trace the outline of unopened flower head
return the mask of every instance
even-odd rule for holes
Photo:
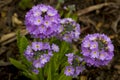
[[[27,59],[32,62],[33,62],[33,66],[36,68],[40,68],[44,67],[45,64],[50,61],[50,59],[53,55],[52,51],[53,52],[56,51],[54,52],[58,51],[57,48],[59,49],[59,47],[58,46],[54,44],[56,46],[54,47],[58,47],[54,50],[53,50],[51,45],[50,44],[46,42],[47,43],[43,42],[32,42],[31,45],[28,46],[24,54]]]
[[[61,38],[66,41],[68,42],[77,41],[79,39],[80,31],[80,25],[73,20],[74,19],[69,18],[65,18],[61,20],[61,24],[60,28],[61,32],[60,37]]]
[[[38,4],[40,5],[33,6],[31,10],[29,10],[25,16],[25,22],[26,28],[31,35],[35,38],[42,38],[40,39],[49,38],[55,36],[59,33],[60,21],[60,17],[57,10],[50,6],[42,4]]]
[[[99,67],[97,66],[107,65],[110,61],[114,55],[113,53],[114,49],[114,47],[109,37],[108,37],[104,34],[94,33],[96,34],[90,34],[88,35],[83,39],[81,47],[82,53],[87,64],[90,65],[96,66]]]

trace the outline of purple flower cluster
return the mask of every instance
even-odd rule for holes
[[[80,64],[83,60],[82,58],[78,56],[73,54],[74,53],[70,53],[65,55],[69,58],[68,59],[69,66],[66,66],[64,73],[67,77],[68,76],[76,77],[82,72],[84,72],[82,71],[86,68],[84,66]]]
[[[110,61],[114,55],[113,53],[114,49],[114,47],[109,37],[108,38],[105,34],[101,34],[97,33],[96,34],[92,34],[88,35],[83,39],[81,47],[82,53],[84,57],[84,59],[87,64],[91,66],[92,65],[97,67],[105,65],[107,65]]]
[[[70,18],[65,18],[63,19],[62,19],[60,23],[61,23],[60,31],[61,33],[60,34],[60,38],[66,41],[67,42],[77,41],[79,39],[80,31],[80,25],[75,22],[75,21]]]
[[[60,17],[57,10],[50,6],[48,5],[41,4],[34,6],[30,11],[29,10],[25,16],[25,22],[26,28],[31,35],[35,38],[39,38],[42,39],[41,41],[47,38],[56,37],[67,42],[71,43],[72,41],[76,41],[79,39],[80,33],[80,25],[73,20],[74,19],[68,18],[60,19]],[[103,34],[96,33],[96,34],[87,35],[83,40],[81,46],[81,47],[83,58],[73,53],[66,54],[67,58],[68,66],[65,67],[64,73],[67,77],[68,76],[76,77],[85,70],[85,66],[82,64],[84,61],[90,66],[94,66],[98,67],[100,66],[107,65],[110,61],[114,55],[113,53],[114,49],[114,47],[110,39],[110,38]],[[53,55],[53,52],[59,52],[59,47],[55,44],[48,44],[50,43],[43,41],[45,42],[32,42],[31,45],[28,45],[24,53],[25,57],[29,60],[28,61],[32,62],[32,71],[38,74],[39,72],[38,68],[42,68],[44,67],[46,63],[48,63]]]
[[[36,68],[40,68],[44,67],[45,64],[50,61],[51,56],[52,58],[53,52],[53,51],[58,52],[59,51],[59,47],[57,45],[53,44],[52,45],[51,47],[50,44],[46,42],[47,43],[43,42],[45,43],[41,42],[32,42],[32,44],[28,46],[24,54],[25,56],[29,61],[33,62],[33,66]]]
[[[26,28],[31,35],[35,38],[39,38],[43,39],[45,38],[49,38],[56,35],[61,31],[59,31],[60,23],[60,17],[57,10],[56,10],[52,7],[47,5],[41,4],[38,5],[33,7],[32,8],[30,11],[29,10],[25,16],[25,22]]]

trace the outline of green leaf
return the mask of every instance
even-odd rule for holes
[[[23,54],[25,50],[28,45],[28,41],[26,37],[24,36],[20,38],[20,42],[18,46],[19,48],[20,54],[22,55]]]
[[[60,50],[59,54],[58,52],[60,61],[64,59],[62,58],[66,56],[64,55],[71,50],[73,49],[70,49],[70,47],[69,43],[68,43],[64,41],[61,43]]]
[[[24,65],[20,62],[12,58],[9,58],[9,59],[11,63],[12,64],[17,68],[25,71],[27,69],[25,65]]]
[[[32,0],[21,0],[18,5],[19,5],[20,8],[24,10],[28,8],[31,8],[33,5]]]
[[[70,49],[70,47],[69,43],[68,43],[64,41],[63,41],[61,42],[60,43],[60,51],[58,53],[54,54],[54,62],[53,60],[54,64],[52,64],[56,66],[54,66],[55,68],[55,70],[59,70],[60,66],[62,66],[63,68],[64,64],[62,63],[65,63],[67,59],[65,55],[67,53],[71,50],[73,49]]]
[[[66,18],[71,16],[72,12],[70,10],[65,16]]]
[[[47,80],[54,80],[52,78],[52,74],[55,74],[53,73],[52,72],[51,67],[52,69],[51,64],[51,60],[49,63],[48,69],[48,73]]]
[[[38,74],[28,72],[27,70],[26,72],[22,72],[24,75],[32,80],[39,80],[39,79],[37,75]]]
[[[72,80],[72,77],[68,76],[67,76],[63,73],[59,78],[58,80]]]
[[[76,22],[78,18],[77,13],[76,15],[75,13],[71,15],[71,18],[75,20]]]
[[[53,59],[53,64],[52,64],[54,67],[55,73],[57,71],[59,67],[58,62],[58,58],[59,54],[57,53],[55,53],[52,59]]]
[[[17,33],[17,45],[20,46],[20,38],[21,40],[20,30],[18,30]]]
[[[69,10],[71,11],[75,11],[76,7],[75,9],[75,5],[68,5]]]
[[[38,76],[39,80],[44,80],[44,76],[43,69],[41,68],[39,68],[39,72]]]
[[[72,77],[70,76],[66,76],[64,73],[64,68],[63,68],[60,74],[58,79],[56,80],[72,80]]]
[[[21,36],[20,31],[19,29],[17,32],[17,43],[19,50],[20,54],[20,58],[23,63],[28,67],[32,65],[32,63],[27,60],[24,55],[23,55],[26,48],[28,44],[28,41],[26,37],[25,36]]]
[[[64,3],[66,1],[64,0],[58,0],[58,3]]]
[[[57,68],[56,70],[55,59],[57,57],[53,56],[50,61],[48,65],[48,73],[47,80],[56,80],[55,77],[57,75],[56,72]],[[55,54],[57,54],[56,52]]]
[[[63,16],[64,12],[65,11],[60,11],[60,16]]]

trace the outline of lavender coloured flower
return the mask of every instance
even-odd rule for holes
[[[32,49],[35,51],[41,50],[42,48],[42,42],[33,42],[32,45]]]
[[[99,51],[97,50],[92,50],[90,54],[91,58],[99,58]]]
[[[56,52],[59,52],[59,48],[56,44],[52,44],[52,50]]]
[[[67,66],[64,72],[65,75],[68,76],[72,76],[73,75],[75,70],[74,69],[72,66]]]
[[[41,64],[45,64],[50,60],[50,56],[47,54],[43,54],[42,56],[41,54],[40,61]]]
[[[83,72],[84,69],[85,71],[85,67],[81,65],[79,67],[78,65],[75,69],[75,71],[73,77],[77,77],[79,74]]]
[[[33,66],[36,68],[40,68],[44,67],[45,64],[41,63],[41,60],[39,59],[33,61]]]
[[[31,35],[35,38],[42,38],[40,39],[49,38],[55,36],[58,34],[59,34],[60,30],[59,32],[60,22],[60,17],[57,10],[50,6],[42,4],[38,4],[40,5],[33,6],[31,10],[29,10],[25,16],[25,22],[26,28]]]
[[[74,56],[74,54],[72,53],[67,54],[66,55],[68,58],[68,63],[72,65],[73,60]]]
[[[40,73],[39,72],[39,70],[35,69],[31,70],[36,74]]]
[[[47,55],[49,54],[44,54],[42,55],[41,55],[39,59],[35,60],[34,60],[33,64],[35,68],[40,68],[44,67],[44,65],[48,62],[49,62],[51,56]]]
[[[60,35],[60,39],[61,38],[67,42],[77,41],[79,39],[80,31],[80,25],[70,18],[65,18],[61,20],[60,33],[61,31]]]
[[[109,37],[108,37],[104,34],[94,33],[96,34],[90,34],[88,35],[83,39],[81,47],[82,53],[84,57],[84,59],[89,66],[93,65],[94,66],[99,67],[100,66],[107,65],[111,60],[114,55],[113,53],[114,49],[114,47]]]
[[[68,57],[68,63],[71,65],[77,67],[75,66],[79,66],[79,65],[83,60],[83,58],[79,56],[74,54],[75,53],[70,53],[65,55]]]
[[[53,56],[53,51],[55,52],[56,51],[57,51],[58,46],[54,44],[56,48],[56,46],[57,46],[56,50],[53,50],[52,48],[53,45],[48,44],[50,43],[44,42],[32,42],[31,45],[28,46],[24,54],[27,59],[32,62],[34,67],[36,68],[40,68],[44,67],[47,62],[49,62],[51,57]]]
[[[33,60],[32,59],[32,55],[33,57],[34,53],[31,47],[32,46],[28,46],[24,54],[28,60],[29,61]]]

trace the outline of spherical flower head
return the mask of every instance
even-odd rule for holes
[[[61,30],[58,32],[61,32],[59,36],[61,37],[59,38],[61,38],[67,42],[77,41],[79,39],[80,31],[80,25],[73,20],[74,19],[69,18],[65,18],[60,21],[61,25],[59,30]]]
[[[85,60],[87,64],[91,66],[92,65],[97,67],[105,65],[107,65],[111,60],[114,55],[113,53],[114,49],[114,47],[109,37],[108,37],[104,34],[94,33],[96,34],[88,34],[83,40],[81,46],[82,53],[84,57],[84,61]]]
[[[60,17],[57,10],[50,6],[42,4],[38,4],[40,5],[33,6],[31,10],[29,10],[25,16],[25,22],[26,28],[28,31],[32,36],[32,37],[37,38],[43,39],[45,38],[49,38],[57,35],[58,34],[59,34],[60,21]]]
[[[75,70],[74,69],[72,66],[67,66],[65,69],[64,74],[67,76],[72,76],[73,75]]]
[[[37,68],[41,68],[45,66],[45,64],[49,62],[51,57],[53,56],[53,52],[59,51],[57,50],[59,49],[55,48],[57,45],[54,44],[54,47],[55,50],[52,49],[52,47],[53,45],[51,45],[47,42],[32,42],[30,46],[29,44],[26,49],[24,54],[27,59],[31,62],[32,62],[34,67]]]

